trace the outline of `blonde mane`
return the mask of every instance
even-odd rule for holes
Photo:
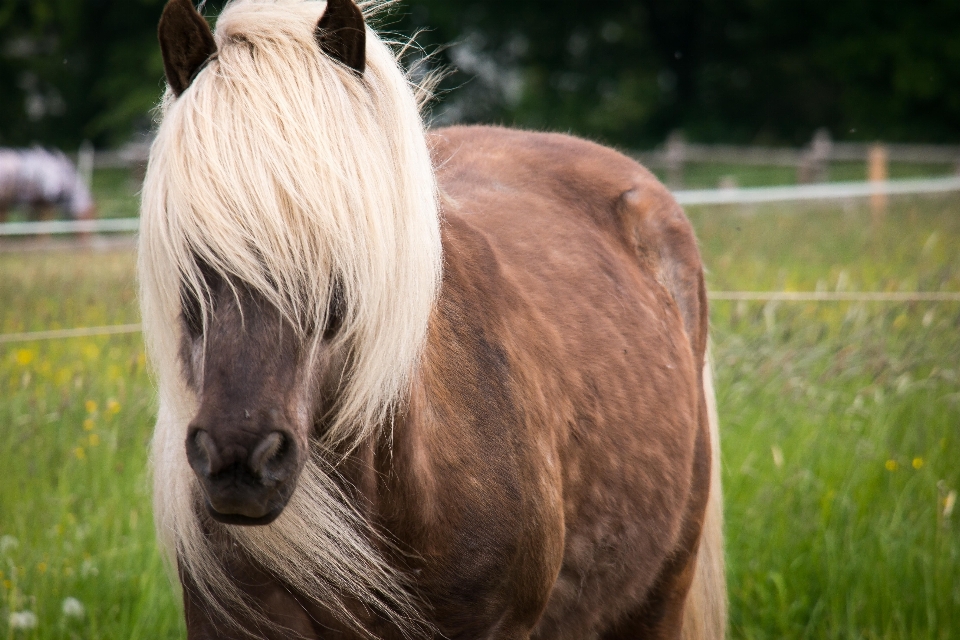
[[[416,96],[391,47],[368,28],[365,72],[362,78],[321,53],[313,34],[325,3],[299,0],[233,0],[218,17],[215,35],[218,53],[177,100],[167,91],[143,189],[139,260],[144,329],[159,388],[159,415],[152,447],[156,526],[169,555],[193,577],[201,596],[230,620],[235,608],[251,606],[230,579],[213,538],[227,536],[256,562],[311,599],[325,603],[348,624],[360,624],[343,602],[351,598],[387,614],[404,629],[416,614],[405,595],[403,581],[375,549],[359,517],[341,493],[320,453],[334,446],[349,449],[389,428],[391,412],[403,401],[420,354],[439,285],[441,254],[435,182]],[[181,286],[193,291],[207,317],[207,292],[199,262],[254,289],[275,305],[307,341],[325,323],[331,295],[339,287],[347,311],[334,346],[348,352],[349,370],[341,384],[335,412],[284,513],[271,526],[249,528],[215,525],[217,536],[206,535],[198,518],[198,487],[184,450],[187,428],[199,401],[186,383],[178,356],[181,342]],[[368,12],[382,3],[361,3]]]

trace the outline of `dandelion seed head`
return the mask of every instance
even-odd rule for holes
[[[19,630],[32,629],[37,626],[38,620],[36,614],[31,611],[20,611],[10,613],[8,620],[10,628]]]
[[[64,599],[62,606],[62,612],[65,618],[76,618],[78,619],[83,617],[85,613],[84,605],[77,599],[73,597],[68,597]]]
[[[0,553],[5,553],[18,547],[19,541],[14,537],[10,535],[5,535],[0,538]]]
[[[81,568],[81,573],[82,577],[87,577],[96,576],[100,573],[98,569],[90,558],[88,558],[83,561]]]

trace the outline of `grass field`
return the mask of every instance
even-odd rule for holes
[[[744,165],[717,163],[691,163],[684,164],[683,188],[694,189],[717,188],[725,180],[733,180],[739,187],[750,187],[792,184],[797,183],[797,170],[792,167],[765,165]],[[924,178],[950,175],[956,172],[956,166],[945,164],[889,163],[888,170],[890,179]],[[862,162],[833,162],[828,165],[826,179],[831,182],[862,181],[867,179],[866,164]],[[666,171],[657,169],[656,173],[661,180],[666,179]]]
[[[954,507],[960,480],[960,304],[713,303],[713,346],[722,428],[732,638],[960,638],[960,507]],[[182,638],[176,595],[166,576],[153,539],[146,462],[154,395],[138,335],[0,344],[0,473],[0,634],[9,638]],[[696,208],[689,211],[700,236],[712,290],[960,290],[960,196],[894,199],[886,218],[874,223],[865,204]],[[0,333],[137,322],[133,257],[129,251],[87,252],[0,252]]]

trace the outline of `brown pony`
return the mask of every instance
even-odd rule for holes
[[[143,317],[160,390],[160,414],[153,443],[157,531],[179,572],[190,639],[231,637],[560,639],[723,638],[725,609],[716,425],[706,352],[707,308],[701,262],[692,229],[678,205],[649,171],[614,151],[573,137],[482,127],[424,130],[414,88],[352,0],[235,0],[220,15],[215,36],[188,0],[169,0],[158,30],[169,87],[144,186],[140,259]]]

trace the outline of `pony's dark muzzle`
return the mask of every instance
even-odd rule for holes
[[[223,523],[249,525],[268,524],[280,515],[296,485],[296,477],[301,467],[299,449],[293,437],[284,431],[273,431],[262,437],[250,435],[245,438],[232,438],[228,441],[218,440],[212,431],[199,426],[191,426],[186,441],[187,458],[202,487],[208,511],[213,518]]]

